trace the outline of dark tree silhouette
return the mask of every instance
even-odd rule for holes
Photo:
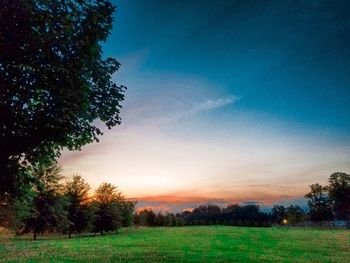
[[[310,185],[310,192],[305,195],[305,197],[309,199],[308,201],[309,211],[311,221],[333,220],[333,216],[332,209],[326,189],[326,188],[321,185],[317,183],[315,184]]]
[[[45,1],[35,0],[1,0],[0,17],[0,156],[0,194],[14,192],[17,186],[20,167],[29,163],[34,164],[39,161],[43,163],[50,162],[58,157],[63,146],[71,150],[77,150],[83,145],[96,141],[102,133],[93,121],[99,119],[109,128],[120,123],[119,113],[124,96],[125,87],[116,85],[111,79],[112,74],[117,71],[120,65],[114,58],[102,58],[101,42],[106,40],[112,27],[114,7],[111,0],[67,0],[63,1],[49,0]]]
[[[304,210],[299,206],[297,205],[290,205],[287,209],[287,213],[288,223],[291,224],[295,224],[300,222],[303,221],[305,214]]]
[[[159,218],[162,216],[157,216],[152,209],[144,209],[140,211],[138,211],[135,215],[135,220],[134,220],[136,225],[147,226],[153,226],[160,225],[160,223],[164,223],[164,218]]]
[[[151,209],[146,209],[139,211],[135,214],[135,224],[145,226],[173,226],[196,225],[231,225],[254,226],[270,226],[271,224],[270,215],[260,211],[260,207],[257,205],[253,205],[239,206],[238,204],[234,204],[222,209],[216,205],[203,205],[193,209],[192,211],[184,211],[175,215],[172,213],[163,214],[159,213],[155,214]]]
[[[329,197],[333,205],[333,209],[336,217],[339,219],[350,220],[350,175],[345,173],[337,172],[331,175],[329,179],[329,185],[328,187]]]
[[[272,209],[271,213],[273,221],[277,223],[278,224],[283,224],[283,222],[286,218],[287,220],[287,209],[282,205],[275,205]]]

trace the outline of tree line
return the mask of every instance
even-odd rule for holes
[[[26,187],[25,194],[12,200],[3,201],[1,209],[0,220],[1,225],[15,230],[18,235],[33,232],[33,239],[36,239],[38,234],[43,234],[47,232],[66,233],[70,238],[72,234],[80,234],[86,232],[100,233],[102,235],[106,232],[112,231],[117,232],[119,228],[124,227],[131,226],[133,222],[135,203],[128,201],[122,193],[114,185],[107,183],[103,183],[95,190],[93,195],[90,195],[91,186],[79,175],[75,175],[64,182],[59,166],[54,165],[46,167],[39,166],[34,168],[29,172],[32,176],[33,180],[30,185],[32,187]]]
[[[135,213],[135,224],[143,226],[175,226],[198,225],[222,225],[245,226],[253,226],[257,227],[264,226],[270,226],[274,224],[285,225],[295,225],[299,223],[308,221],[315,222],[338,220],[350,221],[350,175],[338,172],[332,174],[329,178],[329,184],[325,186],[318,184],[312,184],[309,191],[306,195],[308,208],[304,209],[300,206],[296,205],[291,205],[287,207],[280,205],[275,205],[269,213],[261,211],[260,205],[247,205],[231,204],[224,208],[214,205],[206,205],[195,208],[191,211],[184,211],[180,213],[168,213],[164,214],[160,213],[156,213],[149,208]]]
[[[217,205],[202,205],[193,209],[192,211],[184,211],[180,213],[168,213],[164,214],[160,213],[156,213],[150,209],[146,209],[135,213],[135,225],[144,226],[183,226],[206,225],[216,225],[239,226],[264,227],[271,226],[273,223],[282,224],[284,219],[293,224],[306,217],[306,212],[301,207],[293,205],[286,208],[284,206],[275,206],[270,213],[261,211],[260,206],[251,204],[249,205],[230,204],[223,208],[222,208]],[[283,207],[284,211],[283,218],[278,217],[281,216],[276,211],[276,207],[280,208]]]
[[[266,227],[276,224],[283,225],[295,225],[301,222],[309,221],[318,222],[328,220],[350,220],[350,175],[343,173],[333,173],[329,178],[329,184],[325,186],[318,184],[311,184],[310,191],[306,195],[308,208],[304,209],[297,205],[291,205],[287,207],[280,205],[275,205],[270,212],[262,211],[259,205],[252,204],[248,205],[230,204],[223,208],[216,205],[203,205],[195,208],[191,211],[184,211],[180,213],[157,213],[149,209],[135,212],[135,202],[128,201],[126,197],[113,185],[108,183],[103,183],[90,195],[91,187],[80,175],[73,175],[71,179],[62,178],[60,168],[56,165],[49,166],[34,166],[27,172],[31,177],[30,181],[21,191],[23,195],[2,200],[0,211],[0,225],[14,229],[18,235],[29,233],[33,233],[33,239],[37,239],[37,235],[47,232],[63,233],[69,236],[85,233],[98,233],[102,235],[107,232],[117,232],[120,228],[134,225],[141,226],[173,226],[216,225]]]

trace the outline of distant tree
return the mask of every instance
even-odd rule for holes
[[[147,224],[146,215],[145,210],[140,210],[142,211],[137,211],[134,216],[134,224],[138,226],[146,226]]]
[[[177,226],[178,224],[176,216],[172,213],[166,213],[164,217],[164,226],[168,226],[169,227],[173,226]]]
[[[223,224],[226,225],[235,225],[237,224],[236,220],[237,221],[236,215],[238,210],[239,210],[240,206],[237,204],[230,204],[226,206],[228,207],[222,209]]]
[[[68,218],[69,222],[68,231],[69,239],[72,233],[80,233],[85,230],[87,230],[91,223],[92,216],[89,208],[90,208],[88,201],[89,201],[89,195],[90,187],[80,175],[73,175],[72,179],[67,182],[65,186],[64,194],[67,199],[69,203],[68,210]]]
[[[339,219],[350,220],[350,175],[345,173],[336,172],[332,174],[329,178],[329,185],[327,188],[329,194],[329,198],[332,203],[335,216]]]
[[[114,58],[103,58],[101,43],[106,40],[111,30],[115,8],[110,0],[91,0],[87,1],[69,0],[62,1],[2,0],[0,11],[0,164],[0,194],[13,193],[21,182],[19,170],[29,162],[33,165],[38,162],[47,163],[58,157],[63,146],[74,151],[86,144],[97,140],[102,133],[94,121],[99,118],[109,129],[121,122],[119,115],[125,87],[116,85],[112,80],[112,74],[117,71],[120,65]]]
[[[155,223],[155,225],[160,226],[165,226],[165,216],[161,213],[160,212],[156,214]]]
[[[308,200],[309,212],[311,221],[333,220],[333,216],[332,209],[330,202],[329,197],[327,193],[327,189],[321,185],[317,183],[318,184],[314,184],[310,185],[310,192],[305,195],[305,197],[309,199]]]
[[[39,166],[33,167],[33,173],[37,179],[33,189],[35,195],[32,201],[30,212],[22,219],[25,225],[22,233],[33,232],[33,239],[36,239],[38,233],[43,233],[49,229],[59,231],[67,227],[68,223],[67,216],[67,201],[62,194],[62,185],[60,182],[63,178],[60,174],[60,168],[55,165],[47,167]]]
[[[260,206],[258,205],[244,205],[246,206],[242,206],[235,212],[237,213],[233,216],[240,222],[239,224],[246,226],[260,226],[267,225],[269,221],[269,217],[267,214],[260,211]]]
[[[137,202],[127,201],[123,196],[123,199],[118,202],[120,202],[120,206],[122,219],[122,226],[125,227],[132,226],[134,222],[135,207],[136,203]]]
[[[272,209],[271,213],[273,221],[279,224],[283,224],[283,222],[286,218],[287,220],[287,209],[282,205],[275,205]]]
[[[287,208],[286,212],[289,224],[295,224],[300,222],[304,219],[304,215],[305,215],[304,211],[300,206],[296,205],[291,205]]]
[[[139,226],[144,226],[145,224],[145,216],[141,216],[141,211],[136,211],[134,215],[134,225]]]
[[[118,202],[122,199],[122,194],[118,191],[116,187],[111,184],[107,183],[103,183],[95,190],[94,201],[95,210],[94,227],[94,232],[100,232],[102,236],[106,231],[118,231],[122,224],[122,219],[120,203]]]
[[[206,208],[206,214],[207,212],[206,219],[209,225],[210,224],[218,224],[221,219],[221,214],[222,212],[220,207],[216,205],[208,205]]]
[[[234,205],[229,205],[225,208],[222,209],[218,206],[214,205],[200,206],[192,210],[192,212],[186,211],[176,215],[177,224],[186,225],[213,225],[217,224],[232,225],[259,226],[270,226],[270,216],[264,212],[260,211],[260,207],[257,205],[252,205],[240,206],[237,204],[232,204]]]
[[[145,210],[146,214],[146,222],[148,226],[156,226],[156,216],[155,212],[151,209],[148,210],[148,209]]]
[[[142,209],[135,214],[135,223],[136,225],[147,226],[156,226],[160,224],[164,224],[164,217],[161,213],[157,214],[151,209]]]
[[[202,225],[210,225],[218,223],[222,220],[222,212],[220,207],[216,205],[203,205],[193,209],[193,210],[189,219],[195,223],[197,223],[196,222]]]
[[[226,205],[228,206],[222,210],[226,213],[232,213],[236,211],[238,211],[236,210],[240,208],[241,207],[237,204],[228,204],[230,205]]]
[[[176,226],[184,226],[189,223],[186,220],[186,215],[188,211],[186,211],[182,213],[176,213],[175,217],[176,219]]]

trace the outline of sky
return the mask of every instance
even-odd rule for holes
[[[309,185],[317,182],[325,184],[330,174],[337,171],[350,172],[350,18],[350,3],[346,1],[284,1],[130,0],[114,1],[117,6],[113,30],[107,42],[103,44],[104,56],[114,56],[123,66],[113,77],[115,82],[128,87],[122,111],[122,124],[110,131],[105,129],[100,142],[88,145],[77,152],[64,151],[60,161],[65,176],[69,177],[76,173],[81,174],[94,188],[103,182],[114,183],[127,196],[138,201],[138,207],[151,207],[164,211],[179,211],[192,208],[200,204],[213,203],[223,205],[234,202],[258,202],[265,206],[280,203],[301,203]]]

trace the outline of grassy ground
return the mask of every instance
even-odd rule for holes
[[[4,235],[0,236],[0,262],[350,262],[350,243],[349,230],[326,230],[287,228],[254,228],[213,226],[202,227],[153,228],[124,229],[117,235],[113,235],[90,237],[72,238],[47,236],[39,237],[39,241],[31,241],[29,237],[14,238]]]

